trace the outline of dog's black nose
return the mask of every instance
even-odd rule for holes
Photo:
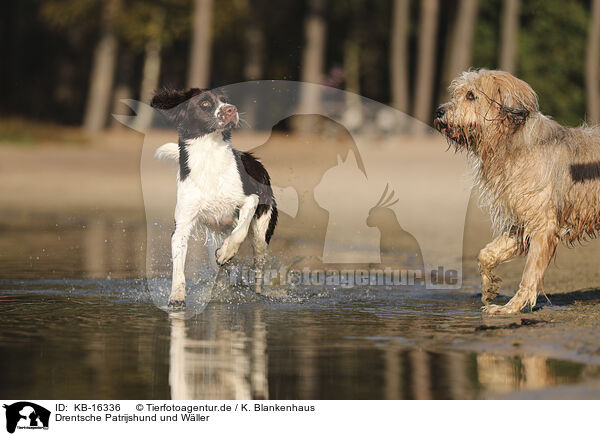
[[[442,118],[445,113],[445,109],[444,105],[440,105],[435,111],[435,117],[438,118]]]

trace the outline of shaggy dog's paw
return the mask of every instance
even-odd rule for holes
[[[502,281],[500,277],[488,271],[481,274],[481,278],[482,286],[482,295],[481,299],[484,305],[488,305],[498,296],[500,287]]]
[[[497,290],[493,292],[488,291],[486,292],[482,292],[481,300],[483,304],[487,306],[498,296],[499,292]]]
[[[483,312],[491,315],[512,314],[519,313],[519,310],[511,305],[497,305],[491,304],[493,305],[487,305],[482,307]]]

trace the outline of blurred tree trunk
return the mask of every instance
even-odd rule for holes
[[[592,3],[587,47],[586,72],[587,114],[587,121],[591,124],[597,124],[599,121],[599,91],[598,82],[599,78],[598,73],[599,54],[600,44],[600,0],[593,0]]]
[[[106,124],[112,93],[113,83],[117,54],[117,38],[115,32],[115,24],[120,7],[120,0],[109,0],[103,3],[102,29],[100,40],[97,45],[94,54],[89,87],[84,116],[83,126],[86,132],[93,134],[98,132],[104,128]]]
[[[500,59],[499,65],[500,69],[511,73],[515,73],[516,69],[517,43],[518,42],[519,22],[519,4],[520,0],[504,0],[503,5],[501,23],[501,36]]]
[[[360,93],[360,44],[356,35],[351,35],[344,44],[344,62],[345,84],[346,95],[345,100],[345,110],[342,117],[342,121],[345,127],[352,131],[359,128],[363,122],[363,111]]]
[[[408,60],[408,43],[410,4],[410,0],[394,0],[392,30],[390,56],[390,72],[391,82],[392,104],[395,108],[406,113],[409,108],[409,83]]]
[[[195,0],[194,5],[191,48],[190,55],[190,62],[187,82],[189,87],[208,88],[210,84],[211,48],[212,42],[212,34],[211,30],[212,24],[212,18],[213,0]]]
[[[245,56],[244,75],[245,80],[249,81],[262,79],[263,73],[265,54],[265,41],[260,14],[260,11],[254,5],[250,5],[249,15],[249,19],[246,24],[245,46],[246,50]],[[246,95],[244,105],[244,114],[243,118],[249,127],[254,128],[258,128],[260,112],[256,106],[256,100],[253,95]]]
[[[161,52],[160,31],[159,34],[148,42],[145,47],[145,58],[142,76],[142,80],[140,92],[140,101],[145,104],[140,105],[135,122],[135,129],[139,131],[144,131],[151,126],[154,111],[148,106],[154,92],[157,88],[159,83],[161,63]]]
[[[250,21],[247,23],[245,43],[246,47],[246,52],[244,70],[244,76],[246,80],[257,80],[262,77],[263,71],[265,44],[264,36],[259,19],[258,13],[252,8],[254,13],[252,13]]]
[[[301,82],[308,83],[320,84],[322,81],[326,43],[326,22],[324,17],[326,2],[325,0],[309,0],[309,8],[308,15],[305,21],[305,41],[302,58]],[[302,86],[301,91],[299,107],[299,111],[303,113],[315,113],[318,109],[320,105],[320,90],[316,87]],[[309,130],[312,125],[311,120],[306,117],[298,117],[299,122],[294,127],[299,130]],[[306,126],[301,124],[306,121]]]
[[[453,29],[450,50],[446,50],[446,63],[444,71],[444,86],[451,82],[459,73],[468,69],[471,63],[473,39],[476,23],[478,4],[478,0],[460,0],[458,7],[457,15]]]
[[[159,84],[161,64],[161,38],[163,34],[165,19],[165,10],[159,7],[153,9],[152,17],[150,22],[153,30],[150,39],[146,42],[144,51],[145,55],[140,92],[140,98],[141,104],[138,109],[134,128],[139,131],[144,131],[151,126],[154,111],[149,105],[151,99]]]
[[[439,5],[438,0],[422,0],[421,5],[421,13],[419,26],[420,30],[419,34],[417,76],[416,91],[414,101],[414,117],[425,123],[429,122],[432,116],[432,101],[434,84],[436,44],[438,25],[438,17]]]
[[[129,51],[124,50],[119,53],[118,62],[119,68],[117,69],[116,82],[113,99],[111,114],[116,115],[122,115],[129,116],[131,112],[129,106],[121,103],[121,100],[126,99],[133,99],[133,94],[131,84],[133,82],[134,72],[134,55]],[[111,127],[116,128],[125,127],[124,124],[114,117],[111,117],[110,123]]]

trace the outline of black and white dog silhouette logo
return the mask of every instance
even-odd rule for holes
[[[51,412],[43,407],[31,402],[22,401],[7,405],[2,406],[6,409],[6,428],[9,433],[14,433],[17,428],[22,429],[48,429],[50,416]]]

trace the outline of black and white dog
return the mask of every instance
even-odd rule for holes
[[[238,126],[239,118],[237,107],[229,103],[226,95],[218,90],[204,90],[193,88],[186,90],[164,89],[157,92],[151,101],[151,106],[161,111],[176,128],[179,136],[178,143],[167,143],[157,149],[156,158],[179,160],[179,165],[175,214],[175,226],[171,243],[173,266],[172,286],[169,301],[169,307],[184,307],[186,294],[184,269],[189,237],[197,224],[211,234],[207,241],[209,254],[218,265],[223,265],[235,256],[251,229],[254,254],[259,258],[264,258],[276,225],[278,213],[270,182],[270,177],[263,165],[252,154],[234,149],[231,143],[231,129]],[[222,246],[215,250],[222,240]]]

